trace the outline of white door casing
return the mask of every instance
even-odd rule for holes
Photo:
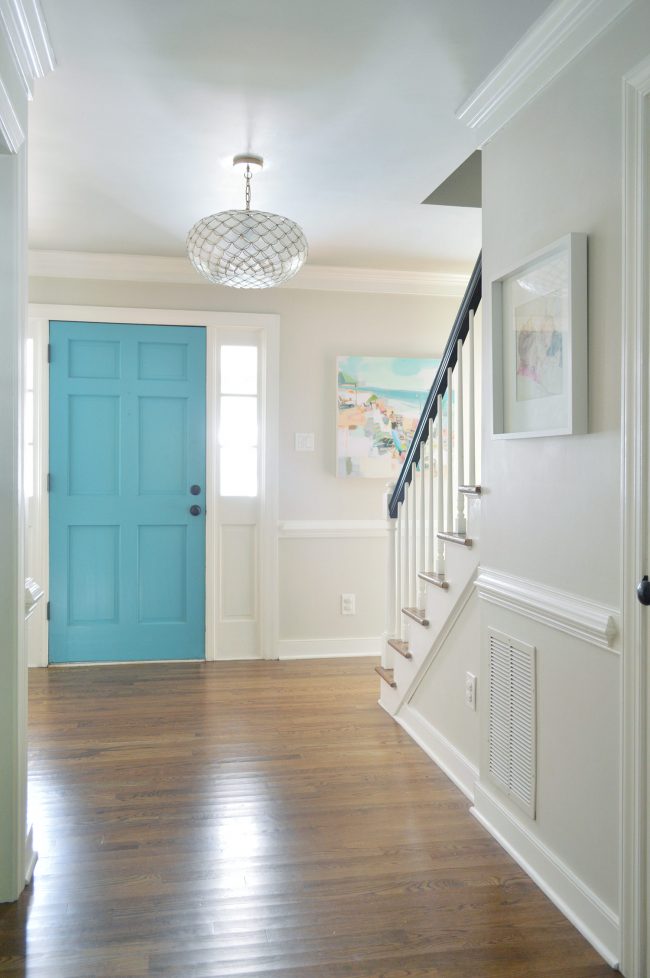
[[[622,549],[623,664],[621,707],[622,740],[621,841],[621,970],[627,978],[646,978],[650,961],[650,931],[648,898],[650,867],[650,850],[648,834],[648,762],[650,758],[648,716],[650,697],[648,658],[650,651],[649,609],[639,605],[634,589],[643,575],[650,573],[649,498],[650,378],[649,374],[650,328],[650,268],[650,59],[646,60],[623,79],[623,245],[622,456],[621,527]]]
[[[48,374],[46,360],[50,320],[156,325],[205,326],[207,342],[206,365],[206,660],[233,658],[225,644],[219,604],[220,518],[218,451],[219,346],[224,336],[255,335],[259,351],[260,463],[256,562],[258,579],[256,627],[259,635],[258,655],[263,658],[276,658],[278,645],[278,499],[279,315],[39,304],[29,306],[29,336],[33,337],[38,384],[35,401],[36,452],[33,515],[35,542],[34,575],[49,595],[49,532],[47,486],[49,447],[49,405]],[[34,622],[30,639],[30,666],[47,666],[48,658],[46,608],[43,601],[39,616]]]

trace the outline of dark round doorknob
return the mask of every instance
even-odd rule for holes
[[[201,491],[201,487],[197,484],[193,484],[190,488],[190,493],[195,496],[199,495]]]
[[[644,605],[650,605],[650,582],[647,575],[645,575],[637,586],[636,591],[639,602]]]
[[[196,516],[200,515],[201,511],[202,511],[200,506],[195,504],[191,506],[190,507],[189,511],[192,516]]]

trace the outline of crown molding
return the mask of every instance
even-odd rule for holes
[[[157,256],[35,250],[29,253],[29,273],[31,277],[84,279],[198,285],[210,288],[215,288],[200,276],[186,258]],[[460,273],[402,271],[328,266],[306,265],[296,276],[283,285],[281,289],[295,289],[387,294],[399,294],[458,298],[463,297],[469,276]]]
[[[33,99],[34,84],[37,79],[45,77],[55,66],[55,57],[49,38],[46,22],[38,0],[0,0],[0,25],[10,47],[19,75],[28,98]]]
[[[7,152],[13,154],[17,153],[26,138],[15,111],[11,100],[4,85],[0,78],[0,152],[3,152],[3,145]]]
[[[523,108],[527,105],[565,68],[615,20],[635,0],[556,0],[523,36],[502,61],[457,110],[456,117],[478,133],[480,148],[484,145]]]

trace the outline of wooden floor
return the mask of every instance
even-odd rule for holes
[[[40,670],[31,673],[31,800],[40,856],[34,882],[18,904],[0,907],[0,975],[35,978],[106,978],[153,975],[168,978],[425,978],[610,978],[611,970],[469,814],[467,800],[376,703],[377,686],[370,659],[309,662],[140,665]]]

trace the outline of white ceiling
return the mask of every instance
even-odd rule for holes
[[[303,0],[41,0],[59,67],[39,86],[30,116],[30,247],[42,249],[182,256],[186,231],[198,218],[224,208],[243,206],[242,179],[228,163],[235,152],[252,151],[264,155],[268,165],[253,181],[253,207],[287,214],[302,225],[310,243],[310,263],[410,270],[465,269],[480,249],[480,212],[474,209],[421,206],[421,202],[475,149],[474,135],[455,118],[454,111],[548,5],[545,0]]]

